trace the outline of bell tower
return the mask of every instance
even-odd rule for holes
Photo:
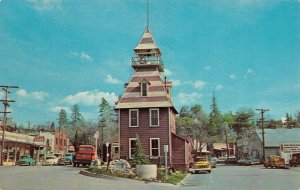
[[[134,50],[135,54],[133,58],[132,59],[132,67],[135,69],[142,67],[154,67],[158,68],[159,72],[164,72],[163,65],[161,57],[161,53],[152,36],[149,26],[149,0],[148,0],[147,13],[147,26],[138,45],[137,46]]]

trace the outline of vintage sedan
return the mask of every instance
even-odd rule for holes
[[[58,164],[58,160],[60,160],[55,156],[47,156],[46,158],[45,165],[57,165]]]
[[[252,157],[248,157],[245,159],[238,160],[238,164],[241,165],[247,165],[247,166],[251,165],[260,164],[260,160],[255,157],[251,156]]]
[[[197,157],[194,163],[194,165],[193,163],[189,169],[189,172],[193,173],[206,172],[211,173],[212,168],[210,163],[207,157],[205,156],[201,157]]]
[[[31,166],[32,165],[36,165],[36,160],[35,160],[29,155],[23,155],[16,163],[16,165],[27,165]]]

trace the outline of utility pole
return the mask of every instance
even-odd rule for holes
[[[5,145],[5,134],[7,122],[7,114],[12,112],[7,111],[7,110],[9,106],[9,102],[16,102],[13,100],[8,100],[8,93],[10,93],[9,90],[11,88],[19,88],[16,86],[0,86],[4,92],[4,100],[0,100],[0,102],[3,102],[4,107],[4,111],[0,113],[3,113],[2,128],[2,144],[0,152],[0,157],[1,161],[0,164],[2,167],[3,163],[4,156],[3,152]],[[7,154],[9,154],[8,150],[7,149]]]
[[[260,112],[261,118],[259,121],[261,121],[262,133],[262,140],[263,156],[263,160],[265,163],[265,145],[264,130],[264,121],[265,123],[264,118],[264,113],[267,111],[271,111],[268,109],[255,109]]]

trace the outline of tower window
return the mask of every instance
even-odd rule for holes
[[[141,96],[143,97],[147,96],[148,86],[147,82],[142,82],[141,85]]]

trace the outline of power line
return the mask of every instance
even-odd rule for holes
[[[261,117],[260,122],[261,120],[262,134],[262,141],[263,155],[263,160],[265,163],[265,146],[264,131],[264,113],[267,111],[271,111],[268,109],[257,109],[255,110],[260,111]]]

